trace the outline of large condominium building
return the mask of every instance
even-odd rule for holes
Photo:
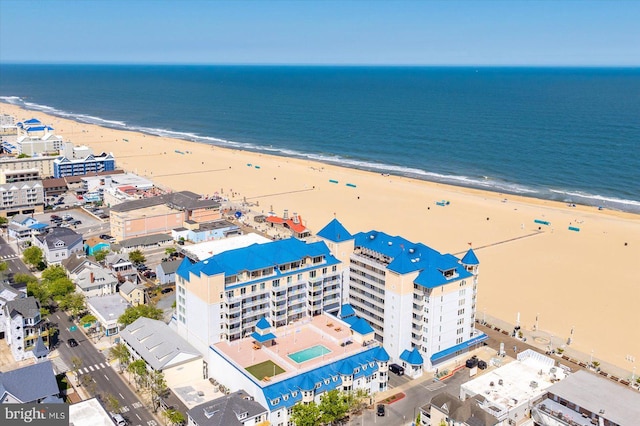
[[[461,260],[450,254],[442,254],[426,245],[376,231],[362,232],[353,236],[335,219],[318,233],[338,259],[349,265],[348,282],[348,301],[358,315],[368,321],[375,330],[375,337],[382,343],[392,359],[406,368],[409,375],[416,378],[425,370],[430,370],[442,362],[466,352],[470,347],[486,339],[485,335],[476,331],[474,326],[479,265],[478,259],[471,248]]]
[[[1,159],[0,160],[0,171],[9,171],[18,172],[24,170],[36,170],[39,172],[39,176],[43,178],[48,178],[53,176],[53,166],[54,160],[58,157],[34,157],[24,158],[6,157]]]
[[[319,316],[323,311],[337,313],[340,307],[342,286],[341,276],[342,272],[341,263],[332,255],[324,242],[307,243],[293,238],[248,246],[226,251],[195,263],[186,258],[177,270],[176,279],[177,291],[175,325],[180,335],[206,355],[209,345],[222,341],[235,341],[252,333],[259,318],[266,317],[274,326],[279,327],[307,317]]]
[[[112,153],[102,153],[98,155],[90,154],[85,157],[79,158],[70,158],[63,156],[55,159],[53,163],[53,174],[55,178],[58,178],[70,176],[78,176],[100,172],[107,172],[115,170],[115,159]]]
[[[16,142],[16,154],[25,154],[31,156],[38,154],[58,154],[63,146],[63,141],[62,137],[53,133],[54,129],[50,125],[45,125],[38,120],[34,118],[16,124],[18,133]]]
[[[14,183],[0,184],[0,216],[9,217],[19,214],[24,214],[41,213],[44,209],[44,193],[42,181],[38,180],[32,181],[16,182]]]

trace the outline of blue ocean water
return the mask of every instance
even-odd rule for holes
[[[35,65],[1,64],[0,69],[0,100],[80,121],[268,153],[312,159],[358,168],[513,194],[640,212],[640,69],[568,68],[479,68],[357,67],[161,66],[94,65]]]

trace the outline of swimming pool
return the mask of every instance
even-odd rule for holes
[[[302,363],[317,357],[327,354],[332,353],[329,349],[322,345],[317,345],[288,355],[288,357],[297,363]]]

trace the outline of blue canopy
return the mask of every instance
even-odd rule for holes
[[[444,350],[436,353],[432,355],[430,359],[432,364],[436,363],[442,359],[458,351],[466,349],[473,345],[481,342],[488,339],[487,335],[484,333],[467,341]]]

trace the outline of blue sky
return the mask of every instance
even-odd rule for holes
[[[640,66],[640,0],[574,1],[555,0],[451,1],[426,0],[400,1],[314,1],[308,0],[286,1],[128,0],[65,0],[0,0],[0,62],[89,63],[281,64],[468,65],[541,65]]]

